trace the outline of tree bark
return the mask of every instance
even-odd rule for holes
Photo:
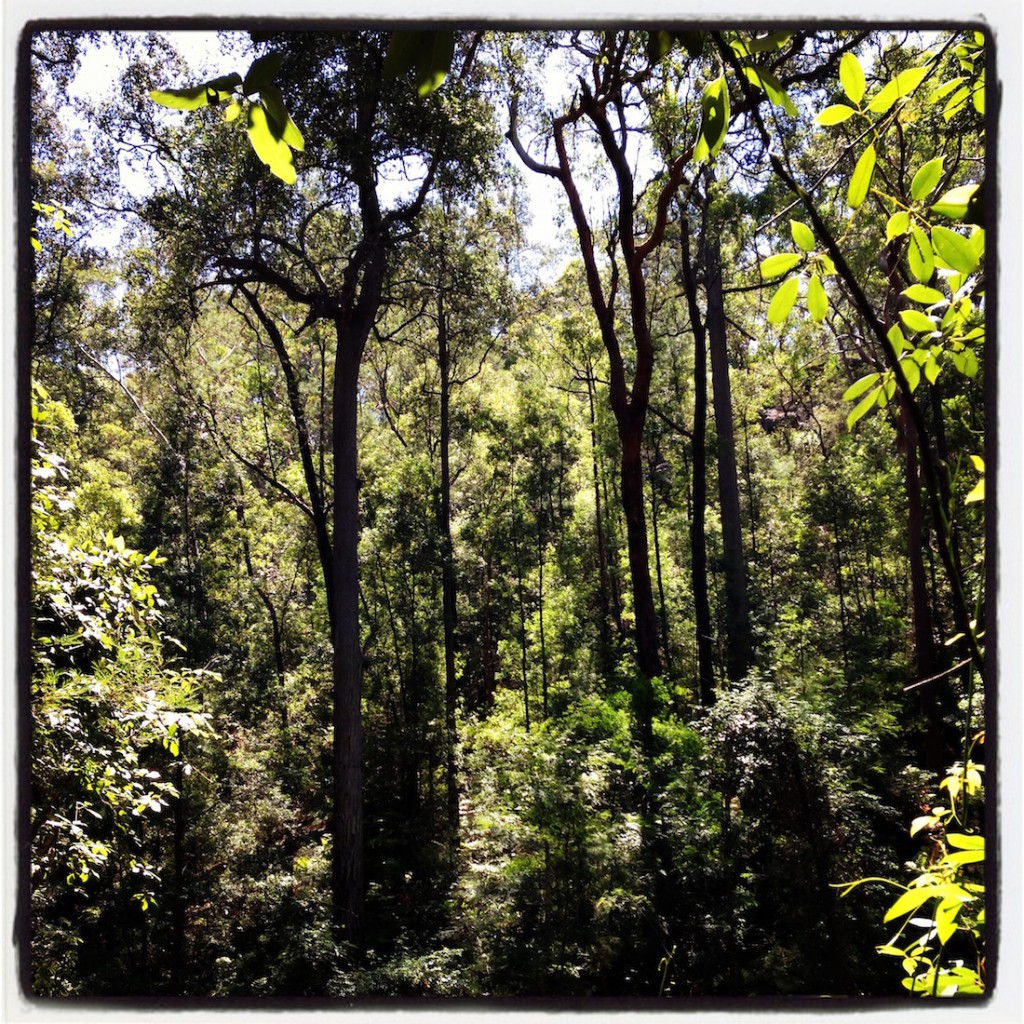
[[[440,487],[438,523],[442,541],[442,595],[445,674],[446,793],[449,840],[452,850],[458,847],[459,822],[459,798],[456,759],[456,749],[458,741],[456,710],[458,692],[455,659],[455,633],[457,625],[457,602],[453,544],[451,528],[450,414],[451,367],[446,314],[442,295],[438,296],[438,361],[440,380]]]
[[[337,355],[335,367],[333,432],[335,475],[333,590],[336,605],[333,662],[334,695],[333,708],[333,791],[332,830],[333,834],[332,877],[335,922],[345,939],[360,948],[363,938],[364,897],[362,768],[363,764],[363,736],[361,715],[362,659],[358,612],[359,569],[358,564],[359,519],[357,443],[358,373],[362,347],[339,322]]]
[[[690,250],[688,223],[681,210],[683,275],[694,342],[694,419],[692,449],[692,513],[690,531],[691,570],[695,612],[695,622],[698,658],[698,682],[700,704],[707,706],[715,702],[712,625],[707,580],[706,523],[707,489],[707,357],[706,334],[698,303],[696,278]]]
[[[728,346],[721,276],[720,243],[713,231],[705,240],[705,288],[707,299],[707,327],[712,375],[713,400],[717,437],[717,456],[724,559],[727,645],[726,670],[730,680],[742,679],[751,664],[751,634],[735,446],[735,436],[728,362]]]

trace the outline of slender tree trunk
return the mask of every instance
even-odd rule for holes
[[[184,994],[183,977],[185,970],[185,940],[187,900],[184,883],[185,808],[184,775],[180,760],[175,766],[174,775],[174,784],[179,796],[173,801],[174,829],[173,860],[174,872],[174,897],[172,926],[171,971],[171,990],[174,995]]]
[[[524,707],[525,727],[528,733],[531,727],[528,679],[528,659],[526,637],[526,619],[523,571],[519,533],[519,518],[516,508],[516,497],[513,466],[510,471],[511,526],[512,530],[513,552],[516,568],[517,588],[520,629],[521,677]]]
[[[930,678],[940,670],[934,639],[926,568],[923,555],[925,536],[920,474],[918,463],[918,438],[911,418],[904,414],[901,419],[904,428],[905,450],[905,478],[908,500],[908,560],[910,572],[912,615],[916,674],[919,680]],[[924,753],[925,767],[934,772],[942,772],[945,767],[945,757],[942,740],[942,720],[934,683],[916,689],[925,722]]]
[[[642,452],[642,435],[644,418],[630,409],[630,415],[619,418],[619,434],[621,446],[621,502],[626,521],[627,547],[632,583],[638,666],[641,676],[634,685],[634,711],[641,741],[649,749],[652,739],[653,691],[650,680],[661,674],[662,668],[658,648],[658,631],[650,569],[645,510]]]
[[[706,334],[697,299],[697,284],[690,250],[688,221],[681,210],[682,238],[682,266],[694,343],[694,405],[692,489],[692,513],[690,531],[691,567],[697,640],[700,703],[706,706],[714,703],[715,695],[712,628],[708,586],[706,541],[707,473],[707,357]]]
[[[727,643],[726,670],[730,679],[739,680],[746,674],[751,658],[751,638],[745,562],[742,540],[742,524],[735,449],[735,436],[729,376],[728,348],[721,276],[720,246],[717,235],[712,231],[705,240],[705,287],[707,298],[707,327],[712,375],[714,413],[717,435],[719,489],[723,538]]]
[[[340,322],[334,384],[333,432],[335,475],[333,589],[336,606],[334,639],[333,778],[334,799],[332,821],[333,838],[332,877],[335,922],[346,939],[360,949],[363,940],[364,896],[362,767],[363,763],[363,736],[361,716],[362,660],[358,613],[359,570],[358,565],[359,518],[357,440],[358,374],[362,346]]]
[[[668,627],[668,622],[663,577],[658,520],[658,500],[655,482],[656,467],[652,467],[651,478],[651,503],[652,537],[654,545],[656,577],[658,590],[660,623],[661,631],[661,647],[665,664],[666,672],[671,673],[671,661],[669,648]]]
[[[538,622],[541,659],[542,697],[542,716],[546,719],[548,715],[548,667],[544,620],[544,572],[545,546],[540,521],[540,515],[538,512],[537,535],[538,567]]]
[[[459,822],[459,798],[456,759],[456,750],[458,741],[456,711],[457,699],[457,685],[455,655],[455,634],[457,623],[457,602],[453,544],[451,528],[450,417],[450,397],[451,381],[447,321],[442,297],[438,296],[438,359],[440,378],[440,480],[439,527],[442,540],[442,595],[445,671],[446,790],[449,841],[453,850],[458,846]]]
[[[600,632],[602,656],[607,665],[611,660],[609,627],[610,601],[607,557],[602,502],[602,492],[598,459],[595,407],[592,377],[588,375],[586,383],[588,398],[593,482],[595,503],[595,520],[599,578]]]

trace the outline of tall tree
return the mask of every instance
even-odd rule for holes
[[[620,447],[620,496],[625,516],[633,598],[639,678],[634,692],[634,709],[641,736],[650,744],[653,707],[651,680],[662,673],[658,623],[651,578],[645,510],[642,449],[654,364],[654,346],[648,307],[647,258],[662,242],[672,199],[681,183],[692,150],[688,148],[672,157],[661,180],[652,183],[654,198],[645,198],[646,189],[637,187],[629,157],[631,108],[636,101],[635,83],[651,72],[645,56],[637,60],[637,38],[629,33],[608,32],[591,39],[575,38],[575,47],[592,79],[579,78],[579,90],[565,112],[554,118],[550,129],[558,164],[545,164],[533,157],[518,138],[518,97],[513,94],[509,138],[520,158],[530,170],[559,180],[568,200],[585,269],[588,291],[610,364],[609,399],[616,418]],[[601,152],[611,172],[616,212],[609,232],[607,273],[602,271],[592,225],[579,190],[567,136],[589,125],[597,134]],[[627,326],[623,331],[616,307],[624,277]],[[622,345],[623,335],[633,343],[627,353]]]
[[[149,202],[151,218],[175,206],[176,243],[192,245],[201,288],[234,288],[277,343],[258,286],[306,310],[298,334],[319,320],[328,323],[337,336],[331,385],[333,485],[331,556],[324,580],[330,601],[334,651],[332,865],[335,921],[356,946],[362,942],[364,900],[361,707],[363,659],[359,623],[359,501],[357,421],[361,359],[384,298],[384,285],[393,252],[413,235],[426,199],[439,176],[446,175],[456,189],[471,173],[472,161],[486,161],[491,138],[481,104],[466,88],[476,48],[476,37],[461,51],[459,70],[446,88],[460,98],[447,103],[416,97],[405,77],[390,82],[383,74],[389,34],[376,32],[346,32],[334,34],[268,35],[269,54],[249,71],[262,91],[261,103],[249,105],[250,135],[284,89],[310,140],[303,167],[316,189],[301,201],[258,170],[252,157],[242,162],[220,141],[218,189],[208,188],[214,142],[181,161],[186,172],[184,194]],[[421,170],[411,189],[389,204],[382,196],[381,168],[416,160]]]

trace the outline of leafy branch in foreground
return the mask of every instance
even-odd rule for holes
[[[297,179],[292,150],[304,151],[304,138],[286,110],[280,89],[274,82],[284,60],[284,53],[272,52],[254,60],[244,78],[235,72],[218,77],[198,85],[183,88],[150,91],[152,101],[169,108],[192,111],[204,107],[225,104],[224,119],[230,122],[245,114],[248,137],[255,153],[273,174],[289,184],[294,184]]]

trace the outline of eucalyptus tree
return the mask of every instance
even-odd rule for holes
[[[245,306],[273,344],[287,378],[294,350],[314,325],[323,321],[336,336],[330,391],[333,495],[309,496],[331,614],[334,654],[333,887],[336,922],[358,946],[363,922],[362,729],[360,715],[362,660],[359,619],[359,498],[357,432],[360,364],[384,300],[386,276],[397,252],[414,237],[430,191],[441,181],[457,192],[471,185],[495,148],[485,101],[472,88],[478,35],[460,38],[454,71],[443,90],[421,98],[404,74],[385,75],[389,33],[351,31],[260,35],[260,45],[267,50],[245,77],[229,74],[204,85],[155,95],[172,105],[202,108],[187,137],[164,143],[168,129],[153,123],[151,110],[136,119],[167,159],[171,183],[145,203],[144,216],[175,249],[175,259],[187,266],[191,293],[224,288]],[[233,144],[208,101],[227,102],[227,117],[246,124],[255,154]],[[298,187],[287,190],[278,179],[296,181],[291,150],[304,149]],[[300,404],[290,397],[296,432],[303,432]],[[281,96],[286,94],[293,119],[284,111]],[[301,310],[292,320],[283,307]],[[275,176],[265,175],[261,162],[269,165]]]
[[[678,190],[693,149],[687,140],[675,151],[661,174],[638,188],[631,165],[640,128],[636,123],[635,108],[642,100],[638,85],[652,74],[652,60],[641,44],[647,33],[572,33],[567,48],[577,62],[580,73],[578,90],[565,109],[544,128],[545,139],[554,145],[557,163],[547,164],[533,156],[519,136],[518,93],[513,93],[509,139],[523,163],[533,172],[554,178],[564,189],[576,231],[590,298],[610,364],[609,400],[615,415],[621,451],[620,473],[622,506],[625,514],[640,678],[635,685],[634,708],[638,729],[646,744],[650,744],[653,703],[651,680],[662,673],[658,623],[650,570],[644,494],[642,447],[655,355],[648,305],[647,259],[663,240],[673,198]],[[608,263],[603,266],[598,241],[578,184],[580,155],[573,153],[574,140],[591,130],[597,135],[601,157],[610,171],[614,212],[605,247]],[[624,300],[623,324],[616,304]]]

